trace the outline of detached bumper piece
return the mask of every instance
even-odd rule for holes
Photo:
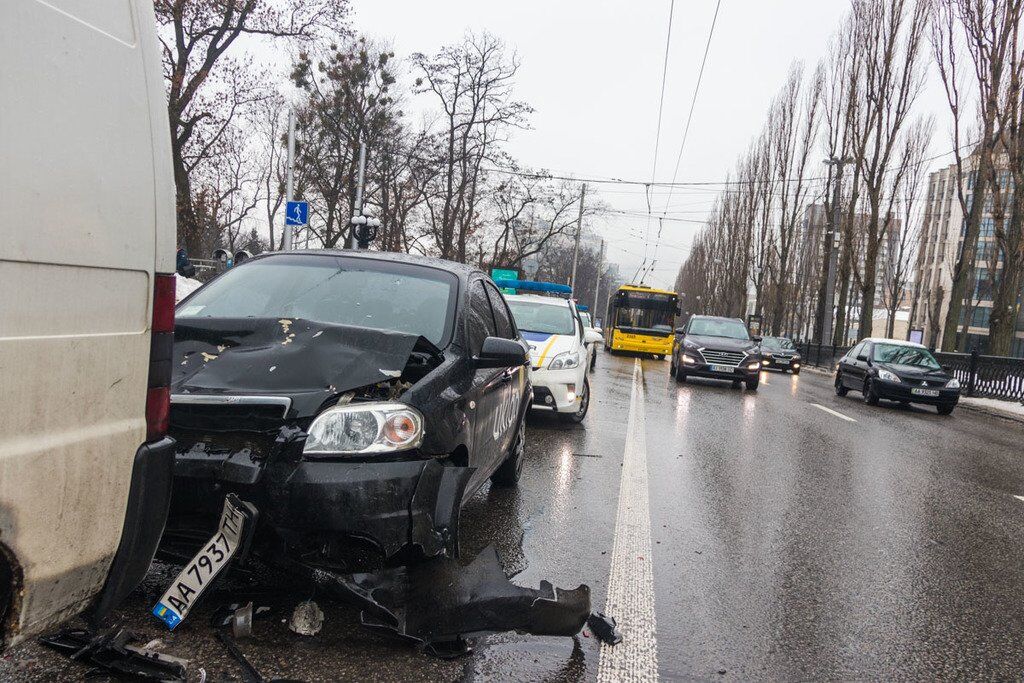
[[[463,638],[507,631],[550,636],[574,636],[581,630],[590,615],[590,589],[585,584],[571,590],[558,589],[545,580],[537,590],[511,584],[501,567],[496,552],[490,545],[466,566],[449,557],[441,557],[411,566],[370,573],[343,575],[300,564],[295,566],[319,587],[340,600],[360,608],[361,625],[421,646],[430,654],[446,658],[461,656],[471,650]]]
[[[85,664],[89,664],[118,678],[124,677],[133,680],[186,681],[188,661],[131,644],[139,639],[122,627],[98,634],[81,629],[65,629],[55,634],[40,638],[40,643]]]

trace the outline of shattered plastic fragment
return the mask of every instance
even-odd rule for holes
[[[186,681],[188,661],[183,659],[131,644],[139,639],[121,626],[108,631],[96,633],[81,629],[64,629],[55,634],[40,638],[40,643],[65,654],[72,659],[96,666],[115,675],[129,676],[136,680]]]
[[[622,635],[617,629],[617,621],[612,617],[607,616],[600,612],[594,612],[587,618],[587,624],[596,637],[600,639],[601,641],[610,645],[616,645],[622,641]]]
[[[539,635],[572,636],[580,632],[590,613],[590,592],[586,584],[572,590],[557,589],[544,580],[538,589],[525,588],[511,584],[501,567],[494,547],[488,547],[469,564],[464,566],[454,559],[444,556],[410,566],[364,574],[342,575],[302,565],[316,583],[339,598],[362,608],[360,618],[362,625],[424,646],[429,653],[441,656],[454,656],[469,651],[462,639],[468,636],[510,631]]]
[[[202,352],[201,356],[202,355],[204,362],[208,362],[219,357],[215,354],[211,354],[206,352]]]
[[[311,600],[307,600],[300,603],[296,606],[288,623],[289,629],[297,634],[307,636],[314,636],[321,630],[324,619],[324,615],[317,603]]]
[[[402,370],[393,370],[379,369],[380,373],[388,377],[398,378],[402,375]]]

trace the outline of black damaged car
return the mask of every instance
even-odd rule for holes
[[[528,350],[499,291],[485,274],[467,266],[435,259],[381,253],[320,251],[264,254],[226,272],[178,304],[174,339],[170,431],[177,443],[174,491],[162,552],[171,559],[188,558],[216,528],[228,493],[253,504],[259,512],[253,551],[294,558],[308,564],[347,570],[455,553],[461,505],[490,478],[495,485],[515,486],[524,463],[525,415],[531,401]]]

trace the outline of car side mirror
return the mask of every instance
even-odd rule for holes
[[[518,341],[497,337],[487,337],[483,343],[479,355],[474,359],[474,363],[477,368],[497,368],[522,366],[529,362],[529,357],[527,352]]]
[[[861,354],[856,357],[856,361],[866,362],[868,361],[868,357],[863,354]]]
[[[681,335],[685,335],[685,327],[676,327],[674,331],[676,335],[677,334]]]
[[[590,328],[585,330],[584,335],[584,340],[586,344],[603,342],[604,338],[602,334],[594,329]]]
[[[763,336],[759,335],[752,335],[752,340],[757,343],[761,343],[763,339]]]

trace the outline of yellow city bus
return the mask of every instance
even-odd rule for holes
[[[604,328],[606,350],[613,352],[623,351],[650,354],[659,358],[672,353],[674,316],[678,314],[678,295],[672,291],[654,289],[641,285],[624,285],[619,287],[609,301],[607,322]]]

